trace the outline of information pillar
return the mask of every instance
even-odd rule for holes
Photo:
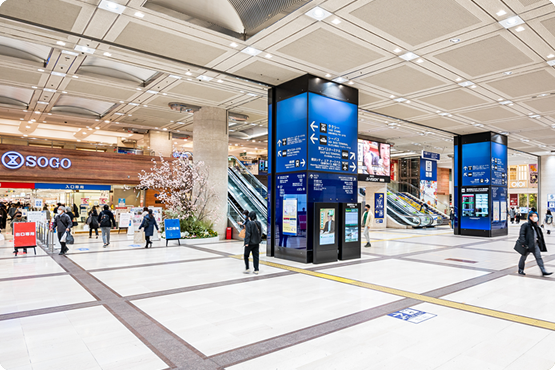
[[[456,235],[465,235],[490,237],[508,235],[507,217],[508,213],[508,181],[507,168],[508,164],[507,145],[507,137],[493,132],[481,133],[455,137],[454,170],[454,209],[456,217],[454,227]]]
[[[267,255],[308,263],[313,262],[313,253],[315,244],[337,245],[339,233],[335,228],[340,226],[337,212],[339,203],[357,203],[357,172],[358,96],[357,89],[313,76],[305,75],[271,89],[269,93],[269,171],[268,224],[271,235],[268,239]],[[335,203],[338,207],[328,207],[316,213],[315,203]]]

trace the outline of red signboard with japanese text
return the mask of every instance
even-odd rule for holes
[[[17,222],[13,224],[14,230],[14,247],[29,247],[36,246],[36,238],[35,227],[36,227],[34,222]]]
[[[32,183],[10,182],[2,182],[4,181],[0,182],[0,188],[22,189],[34,189],[36,184]]]
[[[518,194],[510,194],[510,207],[518,207]]]

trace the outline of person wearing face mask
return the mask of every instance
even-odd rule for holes
[[[526,258],[531,253],[533,254],[536,260],[537,264],[541,271],[543,276],[547,276],[552,274],[552,272],[547,272],[545,268],[543,260],[541,256],[541,252],[547,252],[546,246],[542,231],[537,223],[539,218],[537,212],[530,212],[528,221],[521,226],[518,242],[528,249],[521,257],[518,266],[518,273],[521,275],[526,275],[524,272]]]
[[[58,213],[55,218],[53,224],[56,229],[59,242],[60,240],[61,250],[59,255],[65,255],[69,249],[67,248],[66,243],[61,241],[64,234],[67,230],[72,228],[73,224],[70,217],[65,213],[65,207],[58,207]]]

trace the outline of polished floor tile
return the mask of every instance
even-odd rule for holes
[[[445,263],[453,265],[501,270],[518,264],[519,255],[516,251],[513,254],[497,252],[498,251],[487,251],[472,249],[451,249],[447,250],[425,253],[409,257],[412,259]],[[473,261],[469,262],[454,261],[456,260]]]
[[[33,257],[25,257],[23,258],[18,258],[0,259],[0,279],[47,274],[66,272],[55,261],[47,257],[31,258]]]
[[[88,308],[10,320],[0,321],[0,353],[0,364],[7,370],[13,370],[27,367],[33,370],[102,370],[125,369],[158,370],[169,367],[160,359],[130,331],[103,307]]]
[[[18,312],[85,302],[95,301],[95,298],[91,295],[77,282],[70,275],[63,275],[29,279],[0,281],[0,314]]]
[[[431,243],[429,244],[414,244],[409,241],[405,242],[390,240],[392,241],[372,242],[370,247],[362,247],[362,252],[369,253],[373,253],[386,256],[393,256],[410,253],[417,252],[441,249],[447,247]]]
[[[383,293],[359,288],[332,281],[301,275],[295,275],[266,280],[246,282],[246,283],[135,301],[133,303],[207,356],[311,326],[320,323],[397,300],[402,298]]]

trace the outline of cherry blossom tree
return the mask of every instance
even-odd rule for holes
[[[169,161],[160,156],[159,160],[153,159],[154,166],[147,172],[143,170],[139,175],[140,187],[159,191],[158,199],[167,207],[166,213],[172,217],[176,217],[183,220],[191,220],[211,226],[216,220],[216,213],[213,204],[218,204],[218,196],[213,187],[209,186],[209,171],[204,162],[193,163],[184,158],[179,158]]]

